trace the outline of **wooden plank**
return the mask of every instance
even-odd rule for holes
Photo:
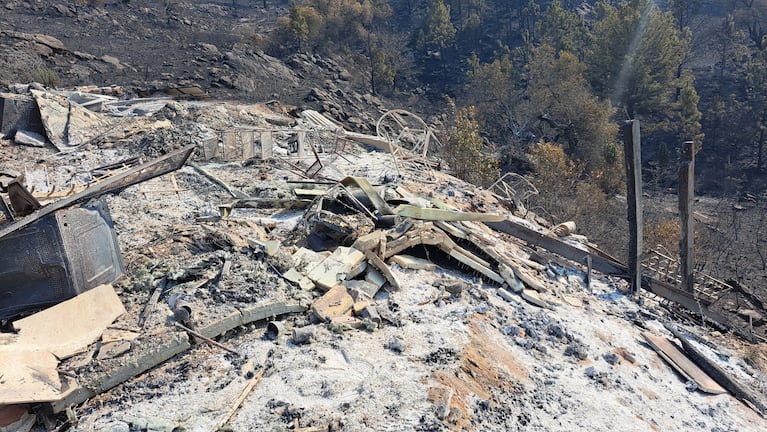
[[[242,314],[239,310],[235,310],[227,314],[227,315],[212,322],[199,324],[197,327],[197,331],[204,336],[208,338],[213,338],[237,327],[244,325]]]
[[[123,305],[111,285],[101,285],[66,301],[38,313],[14,322],[13,326],[18,330],[19,337],[16,344],[21,347],[33,347],[39,350],[46,350],[61,358],[66,358],[84,349],[90,344],[98,340],[106,328],[119,316],[125,312]]]
[[[254,375],[243,389],[235,402],[230,409],[226,416],[220,421],[215,429],[216,431],[223,430],[225,425],[232,419],[239,409],[242,404],[255,387],[260,381],[264,373],[265,368],[260,368]],[[177,429],[183,429],[182,427]]]
[[[490,263],[481,258],[469,251],[459,246],[450,240],[449,243],[452,243],[450,250],[454,250],[470,258],[477,263],[484,267],[488,268],[492,267]]]
[[[539,280],[524,270],[515,266],[510,266],[514,273],[516,277],[520,279],[527,286],[532,289],[539,292],[544,292],[548,291],[544,283]]]
[[[539,295],[537,291],[529,289],[524,289],[521,293],[521,297],[529,303],[536,306],[543,308],[550,308],[546,301],[542,299]]]
[[[297,188],[293,191],[296,196],[301,197],[314,197],[321,196],[325,195],[328,191],[327,190],[313,189],[305,189]]]
[[[518,238],[531,244],[542,247],[556,254],[575,262],[586,265],[585,259],[586,255],[592,255],[592,262],[593,268],[602,273],[608,275],[626,277],[628,271],[627,267],[623,264],[583,249],[573,246],[558,239],[553,238],[509,220],[498,222],[484,222],[487,226],[497,231],[506,233]]]
[[[241,311],[243,324],[247,324],[253,322],[271,318],[290,313],[300,313],[306,311],[309,307],[299,304],[289,304],[282,302],[273,302],[269,303],[263,303],[239,310]]]
[[[694,292],[695,279],[693,274],[694,270],[694,229],[693,206],[694,192],[695,142],[689,141],[683,144],[681,153],[682,159],[679,169],[678,176],[679,180],[678,187],[678,204],[681,227],[680,251],[681,275],[681,288],[689,292]]]
[[[468,235],[464,230],[454,225],[453,223],[441,221],[435,221],[434,225],[446,232],[450,235],[457,238],[466,239]]]
[[[763,416],[767,414],[767,405],[762,397],[759,396],[746,387],[741,384],[733,377],[711,360],[709,359],[691,343],[687,339],[679,330],[667,325],[666,328],[673,333],[676,338],[680,341],[689,358],[718,383],[730,392],[738,399],[747,403]]]
[[[0,346],[0,405],[54,401],[60,398],[61,384],[57,370],[58,360],[52,353],[44,350],[33,350],[28,347],[21,347],[14,345]]]
[[[687,379],[693,381],[701,391],[712,394],[721,394],[728,392],[709,376],[694,363],[681,351],[679,347],[666,338],[662,337],[656,336],[648,332],[642,332],[642,335],[655,350],[676,370]]]

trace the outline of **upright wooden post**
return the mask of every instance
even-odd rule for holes
[[[694,290],[694,277],[693,273],[694,263],[694,227],[693,210],[694,188],[694,165],[695,143],[691,141],[683,143],[681,154],[681,163],[679,168],[678,197],[678,204],[681,223],[680,253],[681,267],[681,288],[692,293]]]
[[[637,294],[641,288],[641,260],[643,252],[643,228],[642,195],[641,160],[641,149],[640,124],[638,120],[630,120],[625,122],[622,129],[623,135],[627,185],[628,218],[630,235],[628,268],[632,292]]]

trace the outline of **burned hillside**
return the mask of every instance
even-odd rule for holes
[[[749,92],[748,107],[734,97],[715,105],[713,94],[736,93],[759,75],[761,46],[744,45],[744,2],[611,2],[599,10],[594,2],[413,0],[367,1],[6,0],[0,8],[0,339],[0,431],[451,431],[764,430],[767,401],[765,198],[757,164],[759,91]],[[646,111],[624,124],[624,107],[597,92],[592,74],[617,65],[594,64],[582,51],[619,37],[564,37],[609,34],[609,20],[641,6],[661,31],[673,23],[671,8],[690,20],[651,35],[680,35],[670,56],[644,56],[641,62],[680,57],[684,38],[704,39],[662,85],[675,103]],[[647,182],[627,196],[625,158],[641,118],[643,154],[629,174]],[[698,160],[697,186],[708,192],[721,189],[723,198],[670,188],[695,173],[695,152],[682,159],[675,148],[698,149],[701,125],[706,134]],[[644,224],[627,224],[627,208],[643,198]],[[629,232],[644,228],[644,248],[630,243]],[[700,19],[709,20],[689,34],[682,27]],[[702,90],[702,120],[695,101],[695,86]],[[750,2],[758,13],[765,2]]]

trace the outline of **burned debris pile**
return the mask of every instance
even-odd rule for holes
[[[376,135],[351,132],[316,110],[292,116],[288,107],[150,98],[125,100],[103,90],[57,92],[19,87],[17,93],[0,93],[1,149],[0,290],[0,430],[361,430],[493,430],[609,427],[620,412],[641,427],[682,428],[694,423],[739,430],[765,413],[763,373],[752,365],[729,359],[726,349],[709,341],[692,317],[668,329],[674,308],[657,288],[640,302],[627,290],[625,266],[595,249],[570,221],[545,229],[514,195],[476,189],[438,170],[428,148],[436,139],[423,121],[403,110],[382,111],[381,130]],[[654,349],[680,372],[681,381],[657,359]],[[750,412],[730,395],[754,408]]]

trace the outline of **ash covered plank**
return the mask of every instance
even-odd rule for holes
[[[642,335],[655,350],[675,369],[687,379],[692,380],[701,391],[712,394],[720,394],[728,392],[709,376],[687,357],[674,343],[663,337],[656,336],[648,332],[643,332]]]
[[[604,274],[617,276],[626,277],[628,270],[626,266],[601,256],[579,248],[526,227],[522,225],[509,220],[498,222],[484,222],[487,226],[497,231],[509,234],[526,242],[541,247],[570,260],[585,265],[587,255],[591,256],[593,268]]]
[[[7,405],[21,403],[45,402],[55,400],[60,397],[61,385],[57,369],[58,359],[50,352],[43,350],[35,350],[29,347],[10,346],[0,346],[0,405]]]
[[[140,341],[140,349],[133,350],[125,355],[107,362],[100,363],[98,368],[81,376],[79,386],[68,391],[68,395],[58,401],[52,403],[53,413],[64,411],[69,406],[82,403],[94,396],[104,392],[166,361],[176,355],[190,348],[189,338],[185,332],[172,332],[155,335]]]
[[[196,146],[188,146],[151,161],[117,174],[95,184],[80,192],[45,206],[29,215],[0,230],[0,238],[26,227],[43,217],[54,212],[108,193],[116,191],[168,173],[180,169],[194,150]]]
[[[98,340],[102,333],[114,320],[125,312],[123,305],[111,285],[101,285],[59,304],[13,323],[19,334],[18,345],[31,349],[46,350],[61,358],[66,358],[86,348],[89,344]]]
[[[706,356],[691,343],[687,339],[679,330],[670,326],[665,327],[680,341],[685,352],[689,358],[714,380],[738,399],[745,402],[753,408],[763,416],[767,415],[767,405],[764,400],[748,388],[742,384]]]

